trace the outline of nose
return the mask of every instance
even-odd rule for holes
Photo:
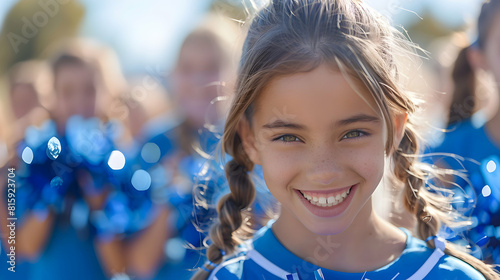
[[[319,185],[329,185],[335,183],[335,181],[338,181],[342,174],[342,163],[339,156],[335,151],[331,144],[326,143],[324,145],[316,147],[311,151],[306,170],[306,176],[309,182],[318,184]]]

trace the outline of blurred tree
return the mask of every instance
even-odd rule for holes
[[[78,1],[72,0],[20,0],[9,12],[6,17],[0,35],[0,73],[5,73],[11,66],[17,62],[40,57],[43,51],[51,44],[63,38],[70,37],[77,35],[85,12],[84,8]]]
[[[417,43],[425,49],[427,49],[432,42],[438,38],[442,38],[450,35],[458,31],[461,31],[465,29],[465,26],[459,26],[453,29],[445,25],[438,19],[427,9],[421,14],[422,20],[415,22],[415,24],[405,27],[413,42]]]
[[[263,0],[214,0],[210,9],[210,10],[214,12],[228,17],[234,20],[243,22],[247,19],[249,15],[254,13],[262,4]]]

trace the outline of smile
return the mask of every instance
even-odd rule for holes
[[[343,191],[339,193],[340,192],[323,193],[307,191],[299,191],[305,199],[307,199],[311,204],[322,207],[329,207],[334,206],[343,202],[351,192],[352,186]]]
[[[305,207],[314,215],[321,218],[332,218],[343,214],[349,207],[357,191],[359,184],[356,184],[351,186],[338,189],[308,191],[295,189],[295,192]]]

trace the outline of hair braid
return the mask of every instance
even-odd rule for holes
[[[218,264],[222,262],[225,253],[230,254],[234,251],[235,246],[242,241],[235,232],[241,228],[244,220],[242,211],[248,208],[252,203],[254,199],[256,191],[248,173],[248,168],[240,162],[248,162],[235,157],[227,163],[225,169],[229,187],[231,192],[223,196],[220,200],[217,206],[217,210],[219,219],[211,228],[209,233],[212,243],[207,250],[207,259],[210,262],[204,265],[206,270],[202,269],[194,275],[192,279],[205,279],[209,276],[209,272],[214,268],[213,264]]]
[[[404,191],[404,206],[417,218],[418,226],[418,233],[421,238],[426,238],[437,234],[440,226],[440,219],[434,216],[436,213],[433,208],[441,208],[438,201],[433,201],[431,194],[427,189],[423,187],[425,183],[423,179],[425,175],[415,164],[418,159],[416,156],[419,150],[417,135],[409,123],[405,130],[404,136],[399,145],[399,147],[393,155],[395,166],[394,174],[399,181],[403,182],[405,186]]]
[[[397,150],[393,155],[395,177],[404,184],[404,204],[408,211],[414,215],[417,219],[417,232],[419,237],[425,240],[430,248],[435,248],[434,239],[428,240],[426,239],[437,234],[440,229],[441,222],[446,223],[452,222],[449,213],[451,206],[440,194],[428,190],[424,186],[426,173],[416,165],[418,159],[417,155],[419,150],[417,135],[409,123],[406,128],[404,136]],[[496,271],[490,266],[484,264],[483,262],[468,254],[460,251],[447,244],[446,246],[445,253],[458,258],[467,263],[480,272],[487,279],[500,279]]]

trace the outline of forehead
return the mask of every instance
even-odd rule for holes
[[[379,116],[376,104],[371,94],[362,83],[353,78],[346,77],[346,75],[325,65],[322,65],[309,72],[295,74],[274,78],[265,88],[257,99],[256,103],[254,116],[260,116],[264,118],[295,117],[299,116],[305,120],[317,121],[343,118],[349,115],[353,115],[361,113]]]
[[[200,60],[202,61],[211,60],[219,60],[221,57],[221,51],[219,47],[215,43],[199,40],[197,41],[193,41],[186,44],[182,47],[179,56],[179,63],[188,62],[196,62]]]

